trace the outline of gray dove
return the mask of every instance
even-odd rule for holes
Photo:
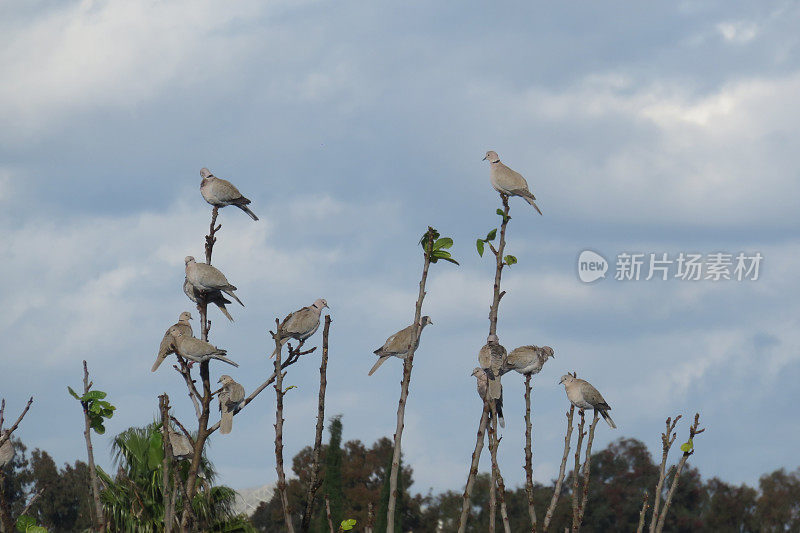
[[[170,327],[165,333],[162,339],[156,359],[150,371],[155,372],[166,358],[169,354],[176,353],[174,343],[175,339],[173,333],[175,331],[179,331],[183,334],[190,337],[193,336],[193,331],[189,322],[192,318],[190,312],[182,312],[177,323]]]
[[[185,267],[186,279],[197,289],[204,292],[209,292],[218,290],[226,293],[243,306],[244,305],[234,292],[237,288],[234,285],[230,284],[222,272],[210,265],[203,263],[197,263],[194,257],[188,255],[185,259]]]
[[[530,190],[527,182],[524,177],[501,162],[496,152],[492,151],[488,151],[484,159],[490,161],[490,177],[492,185],[499,193],[509,196],[519,196],[523,198],[536,209],[541,216],[541,211],[535,202],[536,198]]]
[[[408,326],[389,337],[386,341],[383,346],[373,352],[380,357],[379,358],[367,375],[372,375],[389,357],[394,356],[403,359],[407,357],[409,352],[418,348],[422,332],[425,326],[433,324],[429,316],[421,316],[419,324],[419,332],[415,342],[412,338],[413,330],[413,324]]]
[[[225,298],[219,290],[215,290],[206,292],[200,290],[196,288],[189,282],[188,278],[185,278],[183,289],[188,298],[198,305],[204,297],[207,303],[216,305],[225,316],[232,322],[235,321],[224,305],[231,303],[231,301]]]
[[[305,340],[314,334],[320,326],[320,315],[323,308],[327,308],[328,305],[325,299],[317,299],[312,305],[304,307],[287,315],[279,325],[277,333],[281,347],[291,339],[301,341]],[[276,348],[270,357],[274,357],[280,348]]]
[[[195,362],[204,362],[210,359],[216,359],[238,367],[239,365],[233,361],[225,357],[226,350],[218,348],[203,340],[190,336],[184,335],[174,327],[170,330],[175,340],[174,343],[177,354],[185,358]]]
[[[497,335],[489,335],[487,338],[487,344],[480,349],[478,356],[478,361],[480,365],[485,372],[488,379],[488,389],[490,398],[495,400],[499,398],[502,392],[502,388],[500,382],[501,369],[503,368],[507,355],[507,350],[500,344]]]
[[[560,382],[564,384],[567,396],[572,404],[582,410],[587,409],[592,409],[599,413],[606,421],[610,427],[616,429],[616,425],[606,411],[611,409],[598,390],[585,380],[576,378],[571,375],[567,374],[562,376]]]
[[[229,375],[222,375],[218,382],[223,384],[218,396],[219,404],[219,408],[221,413],[220,430],[221,434],[227,434],[231,432],[234,415],[245,398],[245,392],[243,386],[235,381]]]
[[[243,196],[235,186],[226,180],[215,177],[207,168],[202,168],[200,174],[202,178],[200,190],[202,195],[207,202],[213,206],[218,207],[222,207],[230,205],[234,205],[249,215],[255,221],[259,220],[257,216],[247,207],[252,201]]]
[[[511,351],[506,358],[500,373],[501,376],[512,370],[524,375],[529,374],[531,375],[539,373],[545,363],[550,357],[554,357],[554,350],[548,346],[540,347],[529,345],[525,345],[517,348]]]
[[[179,460],[183,460],[191,458],[193,455],[194,451],[190,441],[185,434],[177,432],[171,427],[168,428],[169,434],[169,438],[172,449],[173,456]]]
[[[0,448],[0,469],[12,461],[15,454],[15,449],[11,440],[10,436],[3,444]],[[3,436],[7,435],[7,430],[2,433]]]
[[[476,367],[471,374],[476,377],[477,383],[477,390],[481,399],[485,401],[487,400],[486,396],[489,380],[485,370],[479,367]],[[494,405],[498,418],[498,422],[503,429],[505,425],[503,414],[503,409],[502,386],[501,388],[499,398],[494,400]]]

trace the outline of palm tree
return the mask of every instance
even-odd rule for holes
[[[104,486],[100,497],[111,531],[154,533],[164,530],[164,511],[162,477],[163,443],[160,423],[155,422],[145,427],[131,427],[115,437],[112,444],[113,457],[117,472],[113,478],[99,468],[99,476]],[[192,508],[198,520],[198,528],[205,531],[248,532],[254,531],[246,517],[233,515],[233,506],[236,494],[230,487],[213,485],[216,474],[210,461],[204,456],[200,463],[201,488],[193,499]],[[177,529],[184,506],[183,497],[178,490],[175,502],[175,529]],[[180,461],[177,466],[177,473],[181,483],[185,483],[188,469],[188,461]]]

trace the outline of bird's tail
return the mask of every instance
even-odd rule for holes
[[[496,411],[498,418],[498,422],[501,428],[505,428],[505,423],[503,413],[503,402],[502,397],[495,400],[495,405]]]
[[[233,318],[227,310],[224,303],[220,302],[214,302],[219,309],[229,321],[233,322],[234,320]]]
[[[235,204],[239,208],[251,217],[254,221],[258,221],[260,219],[245,205]]]
[[[232,431],[233,414],[232,412],[227,410],[228,409],[223,409],[221,413],[220,428],[220,432],[223,434],[228,434]]]
[[[226,288],[224,289],[220,289],[222,290],[227,294],[230,296],[237,302],[244,307],[244,305],[242,302],[236,295],[233,291],[237,289],[236,288],[235,286],[230,285]]]
[[[378,368],[390,357],[388,356],[381,356],[373,366],[369,372],[368,374],[369,376],[373,375]]]
[[[289,339],[288,337],[284,338],[281,338],[279,342],[280,344],[278,348],[278,345],[270,356],[270,358],[274,358],[277,354],[278,352]]]
[[[502,396],[502,388],[501,383],[499,377],[489,376],[488,391],[490,399],[499,400]]]
[[[151,369],[151,372],[155,372],[170,353],[171,344],[167,338],[163,339],[158,352],[157,357]]]
[[[156,372],[162,362],[166,359],[166,355],[162,356],[163,355],[159,354],[151,369],[151,372]]]
[[[605,410],[600,410],[600,415],[602,416],[612,429],[616,429],[617,427],[612,419]]]
[[[525,192],[519,194],[530,204],[530,205],[534,207],[539,214],[542,215],[542,212],[535,202],[535,198],[532,193],[531,193],[527,191],[523,191]]]
[[[227,363],[235,367],[239,367],[239,365],[235,362],[223,356],[219,355],[211,355],[210,357]]]

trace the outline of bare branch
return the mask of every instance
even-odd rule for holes
[[[490,245],[495,256],[496,262],[496,269],[493,290],[493,302],[491,307],[489,316],[490,324],[489,335],[496,335],[499,305],[502,295],[501,296],[500,286],[503,268],[505,265],[503,261],[503,253],[505,249],[506,242],[505,237],[507,225],[510,219],[509,215],[510,209],[507,195],[500,194],[504,209],[503,223],[501,223],[500,238],[497,251]]]
[[[170,416],[170,419],[180,428],[183,433],[187,438],[192,446],[193,448],[195,442],[191,435],[188,431],[178,419],[174,416]]]
[[[329,346],[328,345],[331,320],[330,315],[326,315],[323,329],[322,344],[322,354],[320,366],[320,382],[318,400],[318,411],[315,432],[315,439],[312,457],[311,477],[307,491],[305,511],[302,518],[300,530],[304,533],[309,531],[315,496],[322,483],[319,476],[320,470],[320,458],[322,446],[325,406],[325,398],[327,383],[326,373],[327,367]]]
[[[401,384],[401,391],[398,404],[392,461],[390,475],[390,488],[389,501],[387,507],[387,531],[394,531],[394,519],[397,496],[397,485],[401,452],[401,443],[404,426],[404,416],[410,383],[416,344],[415,341],[409,351],[403,365],[403,378]],[[428,238],[427,247],[424,254],[424,261],[417,302],[416,302],[414,319],[412,327],[412,339],[418,340],[421,333],[420,325],[422,306],[426,293],[425,289],[434,241],[434,229],[429,227],[427,233]]]
[[[525,436],[526,440],[524,450],[525,456],[526,488],[525,486],[528,502],[528,510],[531,523],[531,530],[535,533],[537,524],[537,518],[534,503],[533,473],[532,460],[532,433],[531,410],[531,395],[532,391],[531,382],[531,374],[525,374],[525,391],[524,396],[526,409],[525,416],[525,423],[526,429]]]
[[[488,402],[483,402],[483,409],[477,433],[476,445],[472,455],[472,461],[463,497],[461,514],[459,522],[458,533],[465,533],[470,507],[471,494],[475,479],[477,475],[479,461],[484,442],[484,435],[489,419],[490,408]]]
[[[585,453],[582,475],[582,495],[578,509],[578,526],[576,530],[579,530],[583,520],[588,499],[589,484],[591,463],[591,454],[593,442],[595,434],[595,430],[599,420],[599,412],[595,410],[593,420],[590,426]]]
[[[666,465],[670,449],[674,442],[676,435],[674,432],[676,426],[682,415],[679,415],[674,418],[668,417],[665,422],[666,430],[661,434],[662,446],[662,458],[659,469],[659,479],[654,494],[653,512],[649,529],[650,533],[654,533],[657,525],[664,481],[666,476]]]
[[[570,443],[573,430],[573,420],[575,408],[571,404],[570,409],[566,414],[567,424],[564,449],[558,477],[555,486],[553,495],[549,506],[547,510],[543,524],[543,531],[547,531],[561,493],[562,484],[565,476],[565,470],[570,448]]]
[[[497,460],[497,451],[500,441],[497,437],[497,411],[492,408],[491,415],[491,420],[488,428],[489,448],[492,466],[493,477],[497,488],[497,498],[499,505],[501,514],[501,518],[505,533],[510,533],[510,527],[505,500],[505,487],[503,478]],[[494,521],[490,519],[490,530],[492,530],[494,525]]]
[[[34,396],[31,396],[22,412],[19,416],[15,422],[8,430],[4,431],[0,431],[0,446],[2,446],[6,441],[10,439],[12,434],[18,427],[21,422],[24,418],[31,406],[34,400]],[[3,398],[2,403],[3,411],[5,406],[5,401]],[[2,424],[0,424],[0,430],[2,430]]]
[[[284,470],[283,447],[283,400],[284,396],[283,383],[283,378],[284,374],[281,367],[282,347],[280,339],[277,334],[273,334],[273,338],[276,346],[274,365],[274,373],[276,376],[274,387],[276,394],[276,405],[275,444],[276,469],[278,478],[277,483],[277,489],[280,496],[286,526],[288,533],[294,533],[294,529],[291,516],[291,509],[289,505],[287,491],[286,478]],[[276,317],[276,325],[279,321]]]
[[[649,495],[646,489],[643,498],[643,503],[642,508],[640,512],[639,521],[637,529],[637,533],[643,533],[645,522],[646,515],[648,507],[649,507],[648,502]]]
[[[169,398],[166,392],[159,396],[159,407],[161,418],[162,430],[162,442],[164,455],[162,461],[162,494],[164,510],[164,533],[171,533],[174,520],[173,516],[175,511],[174,506],[172,506],[170,484],[170,459],[173,454],[169,431],[169,423],[170,419],[169,410]]]
[[[578,531],[579,527],[579,516],[580,496],[579,492],[580,470],[580,456],[583,439],[587,433],[584,431],[585,425],[585,414],[583,409],[579,410],[580,421],[577,430],[577,441],[574,459],[573,479],[572,500],[572,518],[573,516],[572,529],[573,532]]]

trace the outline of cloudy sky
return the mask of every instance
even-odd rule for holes
[[[392,433],[402,366],[393,360],[368,379],[375,347],[412,320],[422,259],[416,242],[429,223],[453,238],[460,265],[433,266],[424,310],[433,320],[416,358],[403,444],[419,491],[462,488],[481,408],[470,373],[486,335],[493,265],[475,252],[474,241],[496,225],[499,199],[488,183],[487,148],[528,177],[545,216],[514,199],[508,249],[520,261],[505,273],[499,333],[504,345],[550,344],[557,356],[536,379],[534,398],[535,477],[546,482],[557,473],[567,401],[557,379],[568,370],[592,381],[610,402],[619,430],[599,427],[596,449],[621,436],[641,438],[657,453],[665,417],[701,413],[706,430],[691,461],[706,475],[750,484],[772,469],[797,466],[800,342],[797,263],[800,258],[798,152],[800,69],[800,7],[791,2],[547,3],[407,2],[391,5],[370,2],[10,1],[0,7],[0,258],[1,394],[14,417],[31,393],[37,399],[18,434],[28,446],[46,449],[60,462],[85,458],[80,407],[65,393],[81,381],[81,359],[88,360],[94,381],[118,407],[107,434],[153,420],[159,392],[168,391],[179,416],[189,421],[193,412],[181,381],[168,365],[149,373],[162,333],[190,304],[182,293],[184,255],[201,255],[210,209],[197,191],[203,165],[238,185],[262,219],[256,223],[234,208],[224,209],[214,262],[238,288],[247,308],[233,307],[233,325],[212,311],[212,340],[242,365],[233,376],[251,391],[270,372],[268,332],[274,318],[325,296],[333,314],[327,414],[344,414],[345,438],[370,442]],[[274,482],[274,393],[269,389],[236,418],[232,435],[212,437],[210,452],[224,483],[239,488]],[[614,281],[615,257],[620,253],[762,253],[758,281]],[[312,356],[289,371],[285,436],[287,459],[313,440],[318,359]],[[507,411],[501,458],[507,485],[523,483],[523,384],[518,375],[504,380]],[[577,277],[576,257],[584,249],[596,250],[612,263],[606,279],[585,285]],[[109,436],[95,445],[101,465],[109,466]]]

